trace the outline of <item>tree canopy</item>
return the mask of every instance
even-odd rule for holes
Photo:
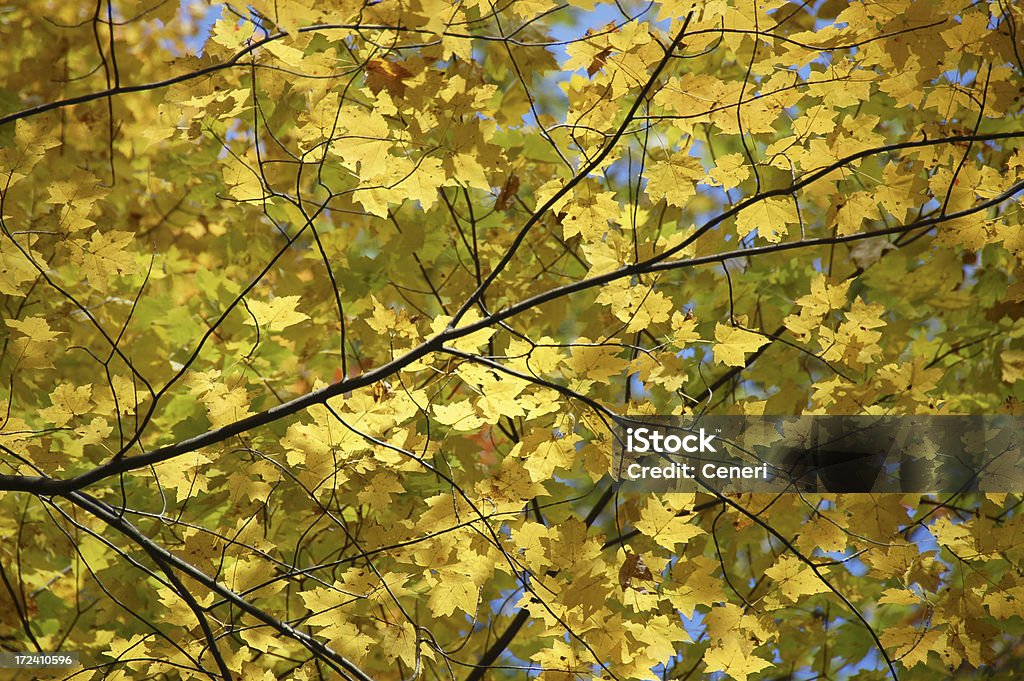
[[[80,651],[82,668],[41,672],[68,679],[540,679],[856,679],[1015,678],[1024,660],[1024,523],[1018,494],[626,494],[611,478],[614,418],[624,415],[1015,414],[1024,400],[1024,7],[1019,2],[726,0],[598,3],[594,0],[254,0],[244,5],[185,0],[13,1],[0,8],[0,302],[0,640],[8,651]]]

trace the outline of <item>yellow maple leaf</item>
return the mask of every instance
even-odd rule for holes
[[[860,232],[864,219],[876,219],[880,218],[877,199],[868,192],[856,192],[845,197],[835,208],[835,215],[836,233],[841,236],[853,234]]]
[[[700,339],[700,335],[696,331],[697,319],[690,314],[685,314],[678,311],[673,313],[671,320],[672,328],[671,340],[672,344],[679,348],[683,348],[686,344]]]
[[[806,308],[801,310],[798,315],[789,315],[784,318],[783,322],[788,330],[790,330],[797,339],[803,342],[809,341],[814,331],[818,330],[821,324],[821,316],[810,314]]]
[[[463,574],[456,570],[447,569],[438,571],[436,575],[428,575],[427,580],[431,587],[428,599],[428,605],[435,616],[440,617],[451,615],[457,609],[461,610],[471,616],[475,616],[480,592],[479,588],[470,580],[468,575]]]
[[[752,231],[756,229],[759,236],[772,243],[778,243],[788,232],[788,224],[798,223],[798,219],[794,203],[791,199],[769,198],[757,202],[745,208],[736,217],[736,231],[741,238],[746,236]]]
[[[728,325],[716,323],[715,338],[717,342],[714,349],[715,360],[730,366],[741,367],[745,365],[746,354],[754,352],[771,340],[762,335]]]
[[[586,337],[581,337],[572,345],[570,358],[565,361],[566,366],[570,369],[573,375],[581,379],[588,379],[598,381],[603,381],[629,368],[629,361],[619,357],[620,348],[609,346],[597,341],[592,341]]]
[[[1015,616],[1024,618],[1024,586],[1016,586],[1005,589],[987,592],[982,601],[993,617],[1000,619],[1008,619]]]
[[[389,156],[382,161],[387,163],[387,172],[380,175],[367,177],[360,169],[363,189],[355,193],[355,197],[369,213],[386,218],[389,205],[402,203],[407,200],[418,201],[424,210],[429,210],[437,201],[439,188],[445,184],[447,179],[440,160],[432,157],[426,157],[414,160],[395,156]]]
[[[1024,378],[1024,351],[1018,350],[1005,350],[1000,354],[1001,366],[1001,376],[1003,381],[1009,383],[1014,383]]]
[[[707,184],[721,187],[726,190],[737,187],[750,176],[750,172],[746,165],[746,158],[740,152],[721,156],[717,159],[716,166],[709,171]]]
[[[711,647],[705,652],[704,661],[709,671],[717,671],[722,672],[739,681],[746,681],[747,677],[773,665],[769,662],[746,650],[747,641],[738,635],[731,635]]]
[[[353,623],[342,619],[342,615],[337,613],[338,621],[327,626],[318,633],[327,639],[329,646],[335,651],[358,662],[365,658],[372,646],[376,645],[376,640],[364,633]]]
[[[670,206],[685,207],[687,203],[696,193],[696,185],[698,181],[703,181],[705,174],[703,169],[698,160],[684,153],[675,154],[669,161],[654,161],[646,172],[648,181],[647,192],[653,204],[664,198]]]
[[[598,192],[582,201],[576,200],[566,206],[565,215],[562,219],[563,238],[569,238],[578,234],[582,236],[585,242],[593,242],[600,241],[608,229],[609,222],[617,223],[620,212],[620,207],[614,196],[614,192]]]
[[[525,412],[522,403],[516,398],[529,383],[511,378],[499,380],[492,375],[487,377],[481,385],[482,396],[478,399],[477,404],[487,423],[495,424],[503,416],[511,417],[524,416]]]
[[[40,410],[39,414],[48,422],[60,427],[65,425],[74,417],[88,413],[91,409],[91,385],[75,386],[68,384],[61,384],[50,395],[51,407]]]
[[[904,221],[910,211],[914,208],[922,194],[923,183],[908,170],[894,163],[889,163],[883,171],[883,180],[877,191],[878,200],[887,211],[900,221]]]
[[[390,660],[401,659],[410,668],[415,668],[417,659],[418,641],[417,632],[413,624],[405,620],[396,623],[392,622],[385,623],[381,631],[379,643],[379,650]]]
[[[828,106],[819,105],[808,108],[805,113],[794,121],[792,127],[795,134],[800,137],[804,137],[808,135],[824,135],[831,132],[835,127],[835,120],[837,113]]]
[[[6,239],[0,239],[0,294],[22,296],[26,294],[20,289],[23,283],[34,280],[38,272],[31,262],[19,249],[15,247]]]
[[[452,160],[455,179],[465,183],[466,186],[489,191],[491,187],[486,175],[486,171],[483,165],[478,161],[478,157],[472,154],[465,153],[461,153],[454,156]]]
[[[946,517],[941,517],[928,529],[940,544],[949,548],[959,555],[968,558],[973,557],[977,552],[977,541],[971,526],[966,523],[953,523]]]
[[[208,490],[209,486],[209,477],[201,467],[212,462],[211,458],[199,453],[192,453],[185,459],[179,459],[163,462],[157,465],[157,472],[162,489],[173,490],[177,499],[182,500]]]
[[[343,126],[346,134],[332,143],[330,149],[331,153],[338,157],[340,165],[354,172],[358,172],[361,178],[366,179],[386,175],[391,157],[390,151],[393,143],[390,137],[390,130],[386,119],[378,111],[367,111],[354,107],[344,107],[339,121]],[[336,107],[331,113],[333,118],[337,111]]]
[[[6,325],[21,333],[23,337],[15,338],[11,346],[12,355],[18,358],[21,368],[44,368],[52,366],[50,356],[56,345],[55,338],[63,333],[51,330],[49,324],[45,319],[38,317],[27,317],[23,320],[11,319],[4,320]]]
[[[597,298],[597,302],[609,305],[617,318],[628,324],[627,331],[632,332],[643,330],[650,326],[667,320],[674,307],[674,303],[662,293],[654,290],[652,286],[636,285],[625,279],[619,279],[605,286]]]
[[[680,516],[656,497],[651,497],[641,513],[640,518],[635,524],[636,529],[670,551],[674,551],[678,543],[685,543],[694,537],[704,533],[703,529],[691,523],[687,522],[686,518]]]
[[[261,177],[255,170],[236,158],[232,156],[224,160],[222,170],[223,180],[230,196],[241,201],[252,201],[261,200],[266,197],[265,189]]]
[[[929,629],[922,631],[912,625],[892,627],[880,634],[880,638],[885,648],[895,648],[892,658],[898,659],[905,668],[910,669],[926,661],[930,652],[944,649],[947,643],[945,633],[937,629]]]
[[[913,591],[906,588],[888,588],[883,591],[877,602],[881,604],[910,605],[921,605],[924,599]]]
[[[417,336],[416,327],[411,321],[407,312],[404,308],[394,308],[384,305],[375,297],[371,295],[370,299],[373,305],[373,314],[366,318],[366,322],[374,331],[384,336],[402,335],[412,338]]]
[[[852,283],[852,279],[836,284],[829,284],[824,274],[818,273],[812,281],[810,293],[795,302],[813,315],[821,315],[832,310],[842,309],[846,304],[847,291]]]
[[[454,430],[465,431],[473,430],[483,424],[484,420],[477,416],[473,404],[466,399],[449,405],[434,404],[433,409],[436,421],[444,425],[451,426]]]
[[[250,409],[251,403],[248,393],[243,386],[230,388],[222,384],[218,384],[201,398],[206,408],[207,415],[214,428],[221,427],[242,419],[252,414]]]
[[[776,586],[779,592],[789,600],[795,603],[802,596],[810,595],[827,592],[829,589],[810,567],[792,555],[784,555],[771,567],[765,570],[765,574],[776,582]]]
[[[89,423],[76,428],[75,432],[77,440],[76,444],[85,445],[91,445],[98,444],[112,432],[112,428],[104,418],[100,417],[94,417]]]
[[[81,266],[90,284],[99,290],[107,287],[109,278],[116,275],[129,275],[137,272],[135,257],[128,249],[129,244],[134,240],[134,235],[128,232],[113,230],[108,232],[94,231],[89,241],[77,239],[72,242],[79,247],[74,251],[73,260]]]
[[[542,484],[533,481],[532,477],[521,461],[514,457],[508,456],[501,461],[500,469],[491,476],[483,479],[476,484],[475,489],[478,498],[484,500],[484,507],[494,508],[496,513],[505,512],[515,512],[533,497],[548,495]]]
[[[252,37],[254,26],[248,22],[240,22],[232,17],[232,19],[219,19],[212,28],[210,36],[211,40],[227,48],[232,51],[237,51]]]
[[[556,468],[569,469],[577,460],[576,445],[580,438],[574,434],[557,437],[547,432],[539,431],[513,446],[512,454],[526,459],[524,467],[530,474],[532,480],[537,482],[549,479]]]
[[[246,318],[245,323],[252,326],[258,325],[260,329],[267,331],[280,331],[309,319],[306,314],[299,312],[295,309],[301,297],[296,295],[277,297],[268,302],[260,301],[248,301],[248,308],[252,315]]]
[[[128,652],[136,649],[150,637],[140,634],[134,634],[128,639],[118,639],[111,643],[110,647],[101,654],[119,660]]]
[[[494,334],[496,330],[492,328],[483,328],[450,341],[449,346],[464,352],[474,352],[480,349]],[[452,318],[448,315],[438,315],[431,323],[431,329],[434,334],[442,333],[447,327]],[[462,318],[460,323],[462,327],[474,324],[482,318],[479,312],[474,309],[466,313]]]
[[[606,241],[599,241],[583,244],[582,249],[587,262],[591,265],[588,275],[592,277],[607,273],[616,269],[624,263],[624,259],[618,250],[608,243],[610,239]]]
[[[747,612],[739,604],[725,602],[720,604],[716,603],[707,614],[705,620],[709,639],[713,641],[719,641],[739,634],[744,636],[744,640],[748,640],[758,645],[762,644],[771,639],[771,632],[767,630],[762,622],[755,614]],[[712,602],[719,599],[712,599]]]

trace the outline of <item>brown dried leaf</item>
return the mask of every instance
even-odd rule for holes
[[[511,205],[517,193],[520,186],[520,181],[518,175],[512,173],[507,179],[496,201],[495,206],[496,210],[507,210]]]
[[[630,587],[632,579],[645,580],[654,580],[653,575],[639,554],[634,554],[627,551],[625,559],[619,571],[619,584],[624,591]]]
[[[404,81],[412,76],[411,72],[399,63],[385,60],[370,60],[366,67],[366,83],[374,93],[378,93],[385,88],[391,96],[404,96],[406,88]]]
[[[607,47],[597,53],[591,63],[587,68],[587,75],[592,78],[595,73],[602,69],[606,62],[608,57],[611,53],[612,49],[611,47]]]

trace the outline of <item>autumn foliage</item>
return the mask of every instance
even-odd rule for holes
[[[1024,397],[1024,6],[1012,0],[758,1],[657,2],[254,0],[245,5],[154,0],[18,1],[0,8],[0,552],[0,646],[9,650],[79,650],[84,667],[45,673],[67,679],[540,679],[855,679],[1016,678],[1024,665],[1024,524],[1019,495],[625,494],[610,480],[613,418],[627,414],[1020,414]]]

